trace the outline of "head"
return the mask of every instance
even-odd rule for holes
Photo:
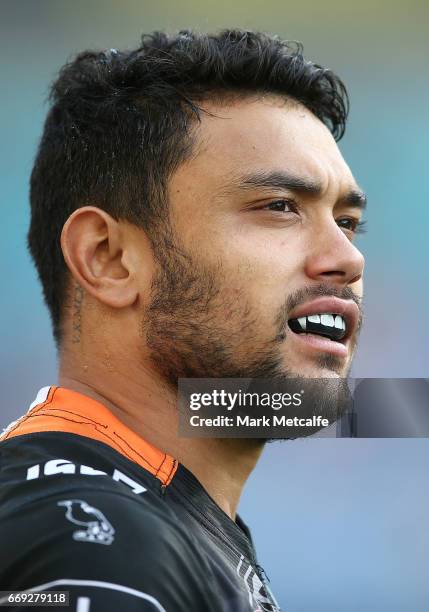
[[[51,105],[31,179],[32,217],[28,243],[39,272],[59,351],[105,350],[107,368],[115,358],[152,369],[173,387],[179,377],[345,377],[350,367],[361,319],[363,256],[352,243],[360,222],[364,198],[335,142],[344,134],[348,100],[343,84],[332,72],[305,60],[300,47],[267,35],[231,29],[212,36],[183,31],[173,38],[161,33],[143,37],[142,46],[133,51],[85,52],[63,68],[52,89]],[[312,299],[332,296],[352,303],[357,313],[340,350],[312,342],[291,330],[290,321]]]

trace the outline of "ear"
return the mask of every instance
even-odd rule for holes
[[[73,212],[64,225],[61,236],[61,247],[67,265],[73,277],[85,290],[102,303],[114,308],[122,308],[134,304],[138,297],[138,290],[135,280],[132,266],[128,265],[127,248],[120,223],[103,210],[92,206],[85,206]]]

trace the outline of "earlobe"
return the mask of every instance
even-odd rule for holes
[[[132,269],[129,268],[125,254],[126,246],[119,222],[102,210],[92,206],[85,206],[74,211],[64,225],[61,236],[61,247],[67,266],[76,282],[86,291],[105,305],[115,308],[123,308],[131,305],[137,300],[138,294]]]

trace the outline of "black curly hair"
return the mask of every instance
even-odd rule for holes
[[[155,247],[157,233],[166,219],[168,208],[167,181],[176,168],[192,154],[194,147],[191,128],[198,122],[203,111],[197,104],[208,98],[275,93],[300,101],[328,127],[338,141],[343,135],[348,112],[348,97],[343,83],[332,71],[306,60],[299,43],[286,41],[268,34],[237,29],[228,29],[212,35],[183,30],[172,36],[159,31],[143,36],[141,46],[131,51],[85,51],[63,67],[52,87],[50,97],[51,104],[31,176],[31,222],[28,234],[28,246],[37,268],[52,320],[54,337],[58,347],[61,342],[61,321],[69,277],[60,246],[60,236],[64,223],[74,210],[86,204],[92,204],[106,211],[116,219],[123,219],[145,229]]]

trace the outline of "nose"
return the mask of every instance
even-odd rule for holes
[[[350,240],[348,236],[344,233],[333,219],[328,228],[321,230],[320,227],[316,235],[312,235],[312,245],[306,260],[306,272],[307,276],[318,281],[334,283],[346,286],[359,281],[362,277],[365,261],[364,256]]]

